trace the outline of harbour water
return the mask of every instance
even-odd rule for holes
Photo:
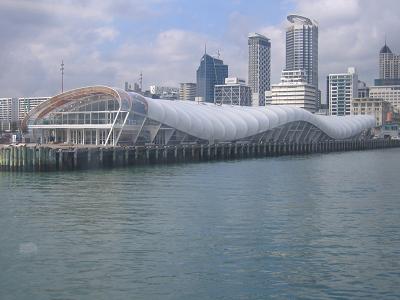
[[[146,166],[106,170],[36,173],[0,172],[0,299],[307,299],[346,298],[395,299],[400,298],[400,149],[382,149],[369,151],[305,155],[204,163]]]

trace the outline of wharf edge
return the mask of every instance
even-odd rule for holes
[[[400,147],[400,140],[375,139],[377,140],[334,140],[322,142],[301,144],[297,143],[268,143],[260,144],[238,143],[222,143],[210,145],[188,144],[172,146],[158,146],[154,145],[125,147],[121,146],[112,147],[108,146],[89,146],[81,145],[71,146],[50,144],[46,145],[23,144],[17,145],[0,145],[0,171],[44,171],[67,170],[78,170],[96,168],[104,168],[152,164],[160,164],[239,159],[288,155],[352,151]]]

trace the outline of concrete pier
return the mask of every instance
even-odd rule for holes
[[[341,151],[357,151],[384,148],[400,147],[400,140],[394,140],[378,139],[376,140],[345,140],[327,141],[315,143],[276,143],[260,144],[238,143],[223,143],[211,145],[185,144],[187,145],[163,146],[158,145],[123,147],[101,147],[91,146],[85,147],[80,145],[75,147],[58,145],[0,145],[0,171],[38,171],[71,170],[95,168],[150,164],[164,164],[168,163],[236,159],[255,157],[262,157],[303,154],[336,152]]]

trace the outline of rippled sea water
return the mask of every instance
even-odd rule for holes
[[[42,173],[0,173],[0,299],[327,299],[369,298],[374,299],[400,299],[400,149],[381,150],[218,162],[136,167],[106,170]]]

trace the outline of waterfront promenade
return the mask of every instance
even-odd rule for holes
[[[34,144],[0,145],[0,170],[15,171],[38,171],[71,170],[110,167],[117,167],[133,165],[191,162],[238,159],[274,156],[321,153],[345,151],[355,151],[384,148],[400,147],[400,140],[391,140],[377,139],[375,140],[336,140],[314,143],[271,143],[267,144],[239,143],[223,143],[210,145],[186,144],[171,146],[159,146],[153,145],[125,147],[102,147],[90,145],[66,145],[52,144],[38,145]]]

